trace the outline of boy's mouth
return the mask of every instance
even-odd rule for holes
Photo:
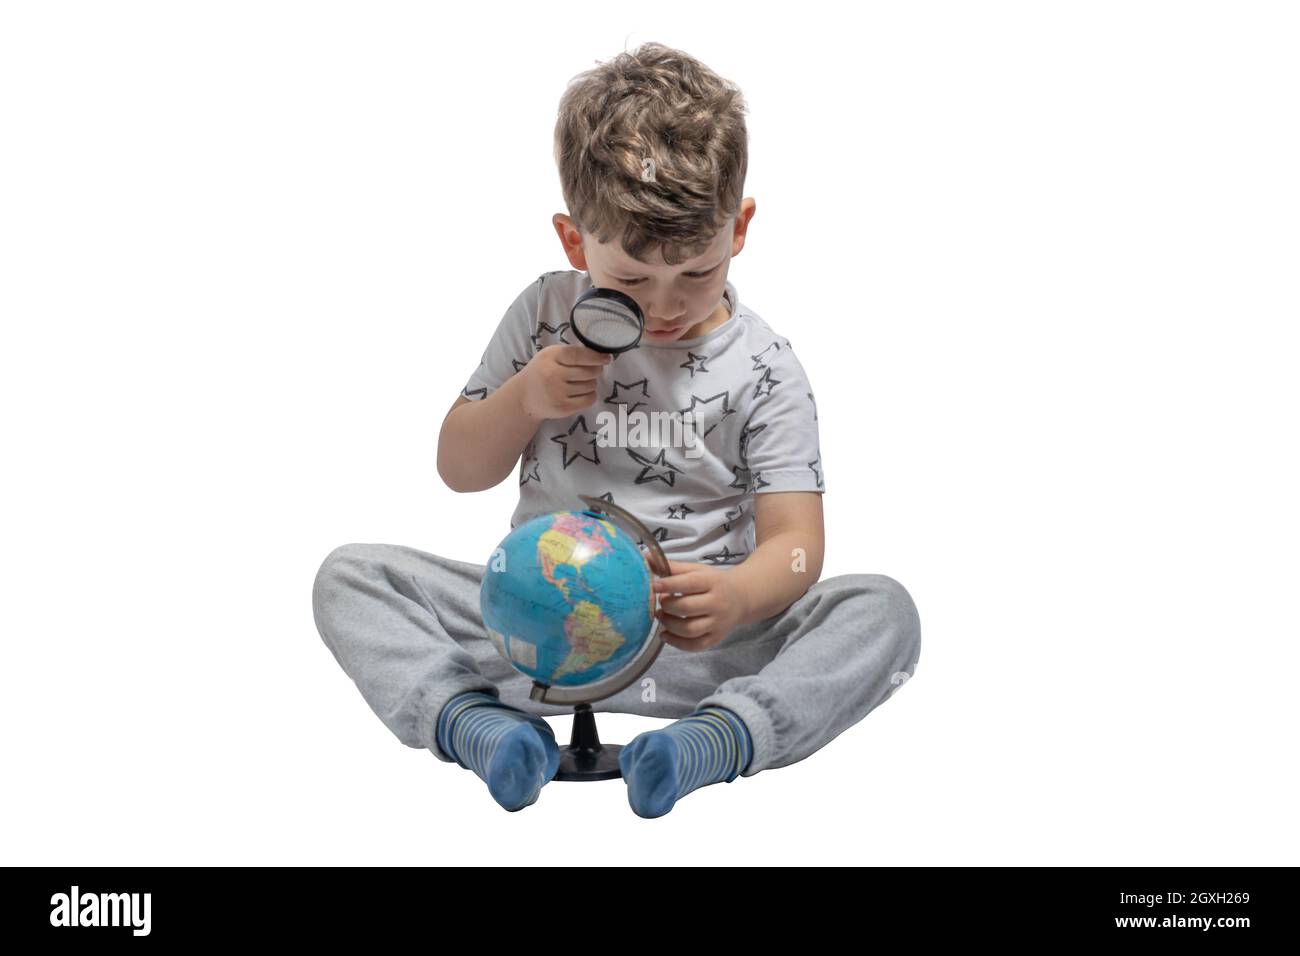
[[[674,335],[681,331],[682,326],[661,330],[651,330],[647,333],[653,337],[667,338]]]

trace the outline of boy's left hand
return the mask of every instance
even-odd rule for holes
[[[659,597],[660,610],[655,613],[660,625],[659,634],[664,642],[682,650],[703,651],[721,642],[744,621],[748,596],[734,570],[724,570],[719,566],[669,560],[671,576],[653,578],[654,591]]]

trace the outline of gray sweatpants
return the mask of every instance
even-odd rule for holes
[[[724,706],[742,717],[753,739],[753,756],[744,776],[801,761],[862,719],[914,673],[920,652],[920,618],[911,597],[897,581],[879,574],[847,574],[820,580],[780,615],[736,629],[712,648],[694,653],[666,645],[643,678],[614,696],[592,704],[592,710],[679,719],[706,705]],[[375,713],[406,746],[424,749],[450,763],[435,741],[436,721],[443,705],[455,695],[475,689],[497,694],[503,702],[541,717],[572,714],[573,707],[533,702],[528,695],[533,683],[499,656],[480,618],[479,593],[485,566],[449,559],[404,546],[350,543],[330,552],[316,575],[313,598],[315,620],[322,638]]]

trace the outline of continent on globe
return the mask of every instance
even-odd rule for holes
[[[557,568],[566,566],[579,573],[584,564],[607,551],[610,546],[610,540],[617,536],[616,526],[607,520],[597,519],[598,525],[604,529],[609,538],[596,533],[593,525],[577,514],[566,512],[555,515],[548,530],[538,537],[538,561],[544,578],[563,593],[567,601],[573,599],[568,590],[568,581],[556,575]]]
[[[619,633],[597,605],[587,601],[579,601],[565,623],[566,638],[571,646],[570,652],[553,674],[553,679],[558,679],[570,673],[580,672],[611,659],[626,642],[624,637]]]

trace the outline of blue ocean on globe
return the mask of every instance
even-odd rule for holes
[[[479,595],[484,624],[499,652],[521,673],[548,686],[574,686],[592,683],[620,670],[634,658],[651,633],[655,603],[648,563],[632,537],[607,519],[589,512],[569,511],[540,515],[516,527],[501,543],[486,566]]]

